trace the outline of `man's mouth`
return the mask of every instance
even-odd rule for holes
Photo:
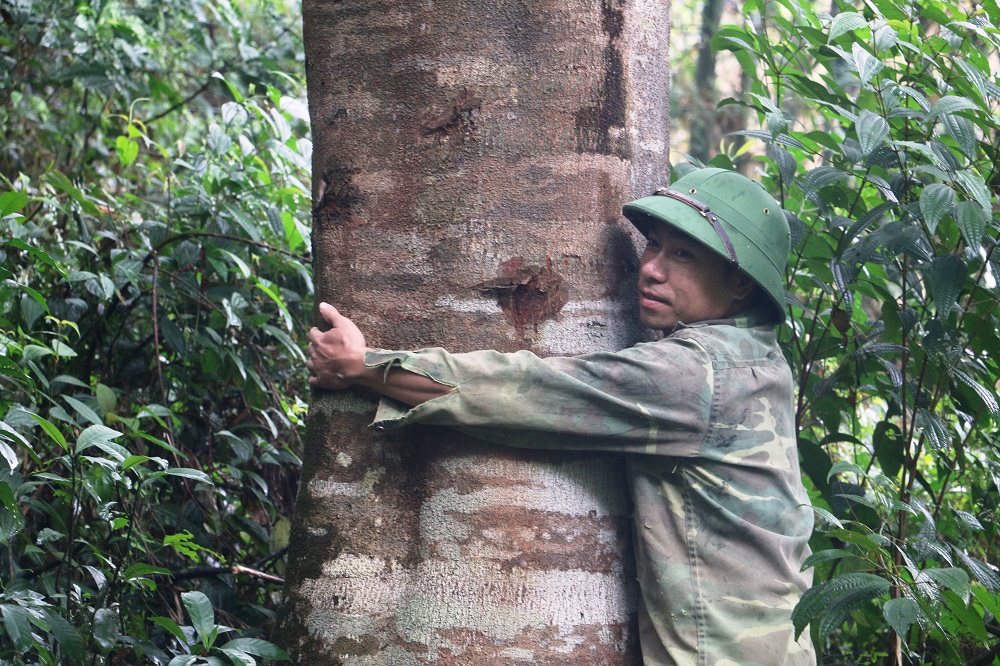
[[[640,290],[639,293],[640,306],[654,307],[658,305],[670,305],[669,301],[663,298],[657,296],[649,292]]]

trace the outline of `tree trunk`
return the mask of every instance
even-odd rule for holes
[[[440,345],[455,351],[489,348],[563,355],[629,346],[641,335],[634,314],[635,253],[632,232],[619,214],[622,203],[667,182],[669,1],[656,0],[303,0],[308,82],[314,141],[314,248],[317,294],[356,320],[372,345],[393,349]],[[370,433],[375,397],[355,391],[315,395],[290,553],[285,605],[276,638],[302,664],[632,664],[638,659],[627,484],[621,462],[614,456],[514,450],[488,445],[445,429],[414,427],[397,436]]]
[[[717,118],[718,90],[716,72],[716,57],[711,45],[711,39],[719,29],[723,8],[723,0],[703,0],[701,16],[700,41],[698,47],[695,76],[696,99],[690,125],[690,155],[701,162],[707,162],[718,150],[720,139]]]

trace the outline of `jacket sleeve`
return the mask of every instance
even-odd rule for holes
[[[429,377],[442,384],[455,387],[450,393],[412,408],[384,397],[372,425],[380,430],[416,423],[451,426],[487,441],[523,448],[597,450],[695,457],[706,430],[712,402],[712,366],[707,352],[694,340],[665,339],[657,342],[640,344],[619,352],[602,352],[573,357],[540,358],[529,352],[502,353],[491,351],[451,354],[439,348],[408,352],[369,351],[364,360],[369,367],[400,368]]]

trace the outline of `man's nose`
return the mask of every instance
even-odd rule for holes
[[[647,279],[658,282],[664,282],[667,278],[667,271],[665,262],[661,261],[659,255],[655,255],[651,257],[644,257],[640,263],[640,276]]]

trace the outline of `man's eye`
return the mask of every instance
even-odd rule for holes
[[[683,248],[677,248],[674,253],[676,257],[683,259],[690,259],[694,258],[694,254],[688,250]]]

